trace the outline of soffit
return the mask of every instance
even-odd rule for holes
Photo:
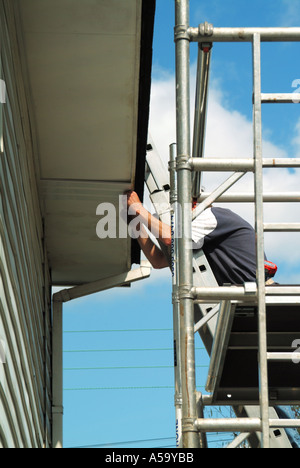
[[[99,219],[96,214],[97,205],[105,202],[113,203],[118,213],[118,199],[125,189],[134,188],[137,159],[137,142],[139,107],[141,31],[142,23],[142,0],[24,0],[19,0],[19,5],[25,63],[27,68],[28,82],[38,159],[39,183],[44,213],[46,241],[54,284],[79,284],[127,271],[131,264],[131,239],[99,239],[96,234],[96,226]]]

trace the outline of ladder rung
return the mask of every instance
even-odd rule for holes
[[[289,352],[273,352],[267,353],[267,359],[270,361],[291,361],[296,363],[300,362],[300,353],[295,351],[294,352],[287,353]]]
[[[197,158],[191,158],[190,162],[192,170],[201,172],[203,171],[207,172],[214,171],[226,171],[230,172],[235,171],[254,171],[255,167],[255,162],[253,158],[243,158],[239,159],[231,158],[226,159],[208,158]],[[263,158],[263,168],[300,168],[300,158]]]
[[[195,425],[198,431],[203,432],[233,432],[237,431],[242,432],[254,432],[261,431],[261,420],[258,418],[213,418],[209,419],[196,419]]]
[[[197,419],[195,422],[195,426],[198,431],[203,432],[236,432],[261,432],[262,428],[261,418],[213,418],[211,419]],[[269,428],[300,428],[300,420],[296,419],[269,419]]]
[[[267,203],[280,202],[287,202],[291,203],[300,202],[300,192],[288,192],[284,193],[280,192],[267,193],[263,194],[263,201]],[[255,196],[253,193],[241,192],[236,193],[227,193],[223,195],[218,198],[218,203],[221,202],[231,203],[236,202],[250,203],[255,201]],[[209,196],[209,192],[203,192],[200,198],[200,202],[204,200]]]
[[[253,34],[259,34],[261,42],[281,42],[300,41],[300,27],[287,27],[283,28],[279,27],[252,28],[250,27],[244,28],[234,27],[236,28],[228,27],[214,27],[209,36],[203,31],[203,27],[201,24],[200,27],[192,27],[188,29],[190,40],[194,42],[248,42],[253,42]]]
[[[278,93],[274,94],[270,93],[262,93],[261,96],[261,102],[264,103],[300,103],[300,94],[298,93]]]
[[[191,293],[195,301],[198,302],[215,300],[213,302],[224,300],[246,300],[255,301],[257,294],[255,283],[245,283],[245,286],[233,286],[203,287],[192,287]],[[300,286],[297,285],[293,286],[266,286],[266,296],[300,296]],[[298,303],[299,298],[295,299]]]
[[[270,418],[269,423],[270,428],[299,428],[300,426],[300,419],[271,419]]]
[[[264,226],[264,231],[267,232],[300,232],[300,223],[265,223]]]

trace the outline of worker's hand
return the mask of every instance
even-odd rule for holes
[[[134,212],[138,215],[143,207],[143,206],[136,192],[134,191],[128,191],[124,194],[127,195],[127,205],[129,209],[130,207],[130,214],[134,214]]]

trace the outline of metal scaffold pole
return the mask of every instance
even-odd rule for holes
[[[171,230],[172,234],[171,263],[172,282],[173,316],[174,351],[174,368],[175,394],[174,398],[176,419],[176,448],[182,448],[182,387],[181,376],[180,353],[180,307],[178,291],[178,232],[177,219],[178,221],[177,204],[176,164],[176,144],[172,144],[170,147],[170,160],[169,164],[170,178],[170,193],[171,215]]]
[[[291,352],[290,343],[300,336],[299,320],[293,315],[300,302],[300,286],[279,285],[266,276],[264,232],[300,232],[300,223],[264,223],[264,203],[285,202],[296,203],[300,201],[300,192],[263,193],[264,168],[300,168],[300,158],[262,158],[262,104],[300,102],[300,94],[264,94],[261,89],[261,42],[300,41],[300,28],[215,28],[206,22],[193,29],[189,25],[189,0],[175,0],[176,98],[176,127],[177,143],[170,146],[170,194],[171,212],[175,370],[175,395],[177,448],[207,448],[206,432],[235,431],[242,433],[227,448],[236,448],[247,438],[252,447],[272,448],[292,447],[287,434],[278,428],[298,428],[300,424],[299,420],[281,419],[276,409],[278,405],[296,405],[300,400],[300,377],[291,366],[299,357],[300,353]],[[252,43],[253,73],[253,158],[204,158],[204,148],[210,62],[213,42],[248,42]],[[255,204],[256,272],[243,284],[219,284],[202,248],[192,252],[192,222],[215,202],[251,202]],[[210,357],[210,361],[206,389],[209,395],[197,395],[195,363],[195,335],[198,331]],[[191,146],[190,109],[190,42],[198,42],[198,59],[193,142]],[[234,172],[211,193],[201,193],[201,173],[211,171]],[[204,419],[203,405],[228,405],[234,409],[237,418]],[[248,172],[254,173],[254,191],[250,193],[225,193]],[[281,323],[276,314],[282,311],[286,314]],[[285,368],[274,367],[273,363],[287,363]],[[245,375],[239,371],[246,365],[250,366]],[[197,199],[198,205],[192,210],[192,199]]]
[[[254,140],[255,178],[255,224],[257,240],[256,244],[257,256],[257,277],[258,299],[258,319],[259,341],[259,368],[260,390],[260,400],[262,427],[262,448],[269,448],[269,402],[268,379],[267,348],[266,302],[265,297],[264,244],[264,227],[263,204],[263,173],[262,150],[262,132],[261,109],[261,41],[259,32],[253,35],[253,91],[254,99],[253,108]]]
[[[194,330],[194,305],[191,291],[193,280],[192,270],[191,227],[192,216],[191,205],[192,186],[191,171],[189,164],[190,154],[190,109],[189,76],[190,43],[187,31],[189,26],[189,0],[176,0],[175,5],[176,22],[175,31],[176,55],[176,94],[177,116],[177,175],[178,203],[181,208],[183,232],[178,241],[178,256],[179,282],[178,289],[180,308],[180,335],[182,382],[182,442],[183,448],[199,448],[199,439],[195,421],[197,417],[196,387],[195,376],[195,353]]]

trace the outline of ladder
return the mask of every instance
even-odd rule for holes
[[[147,152],[146,163],[145,180],[150,196],[151,201],[159,218],[174,228],[173,212],[177,199],[176,194],[175,171],[176,166],[175,157],[175,145],[170,146],[170,177],[152,140],[149,137]],[[171,267],[173,282],[173,302],[174,318],[173,322],[174,334],[174,351],[175,387],[176,439],[177,447],[182,447],[182,432],[181,428],[182,410],[182,398],[180,356],[179,301],[177,288],[177,253],[173,251],[173,262]],[[209,355],[211,355],[218,322],[220,303],[210,304],[196,303],[194,307],[194,332],[199,334]],[[217,282],[203,251],[194,251],[193,260],[193,285],[200,287],[217,287]],[[270,447],[275,448],[292,448],[284,429],[277,427],[270,430]],[[233,408],[237,417],[259,418],[261,409],[257,406],[241,406],[237,403]],[[197,393],[197,415],[203,418],[203,399],[206,405],[213,403]],[[260,434],[256,432],[249,436],[250,447],[257,448],[260,444]],[[278,421],[278,416],[274,408],[269,408],[269,417]],[[207,447],[207,440],[203,436],[200,441],[200,447]],[[226,404],[231,406],[231,402],[226,401]]]
[[[276,304],[288,296],[291,304],[299,302],[300,287],[282,287],[277,291],[266,287],[264,268],[264,231],[300,231],[300,224],[264,224],[263,209],[264,196],[263,191],[263,167],[300,167],[300,160],[262,160],[262,127],[261,108],[263,103],[293,103],[296,99],[300,100],[300,96],[294,94],[262,94],[261,89],[261,41],[300,41],[300,28],[215,28],[207,22],[194,29],[189,24],[189,0],[175,0],[176,22],[175,26],[176,66],[177,152],[176,160],[177,198],[180,207],[187,206],[191,201],[191,195],[199,186],[199,179],[195,178],[192,186],[191,171],[202,172],[208,170],[235,172],[224,184],[199,205],[197,215],[210,204],[216,200],[245,174],[250,171],[254,173],[255,226],[257,237],[257,280],[255,284],[237,288],[215,287],[210,286],[198,287],[193,284],[193,257],[190,249],[192,210],[186,209],[182,210],[183,235],[178,238],[178,274],[176,290],[181,312],[180,317],[181,366],[182,386],[182,436],[184,448],[199,448],[199,433],[232,429],[248,434],[258,431],[261,435],[261,448],[270,448],[270,431],[277,422],[269,415],[270,399],[270,391],[268,379],[268,366],[277,360],[290,361],[292,353],[275,353],[268,351],[267,336],[266,297],[272,297]],[[259,417],[236,418],[235,420],[205,420],[197,417],[197,398],[195,389],[194,330],[194,301],[223,301],[230,305],[235,301],[247,302],[250,296],[257,309],[258,362],[259,382]],[[252,42],[253,58],[253,119],[254,157],[250,160],[222,160],[206,161],[201,152],[190,157],[190,112],[189,61],[190,45],[193,41],[198,43],[201,68],[210,62],[204,56],[211,52],[212,45],[216,42]],[[201,148],[204,132],[203,116],[199,116],[200,126],[195,119],[193,148]],[[206,84],[202,80],[207,74],[198,72],[197,85],[199,99],[205,99]],[[300,427],[299,420],[284,420],[279,427]],[[271,402],[276,405],[276,396]],[[240,399],[240,406],[245,403]]]

